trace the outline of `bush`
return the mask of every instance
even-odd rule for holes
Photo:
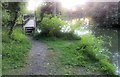
[[[6,26],[10,23],[8,23],[10,20],[10,15],[6,10],[2,10],[2,26]]]
[[[39,23],[40,27],[41,31],[42,29],[41,35],[46,36],[53,36],[58,37],[60,32],[61,26],[64,25],[64,20],[63,22],[60,18],[56,17],[49,18],[47,15],[46,18],[45,16],[41,23]]]
[[[25,62],[25,59],[27,55],[27,53],[31,47],[31,45],[28,39],[22,32],[19,28],[17,28],[13,31],[15,32],[13,33],[11,38],[8,37],[7,33],[6,28],[4,29],[3,27],[2,36],[2,59],[3,63],[2,61],[3,67],[2,65],[3,72],[4,72],[10,69],[17,69],[15,68],[23,67]]]
[[[39,23],[39,28],[41,31],[41,33],[37,33],[37,31],[34,35],[35,38],[38,39],[42,36],[43,37],[53,37],[65,39],[68,40],[66,39],[70,40],[75,39],[80,39],[80,37],[78,37],[78,36],[74,34],[74,31],[64,32],[61,31],[63,27],[64,26],[68,24],[66,23],[58,17],[52,17],[52,19],[50,15],[46,15],[43,19],[41,23]]]
[[[115,74],[115,71],[116,69],[114,65],[113,66],[109,59],[109,54],[110,54],[109,50],[104,48],[103,45],[104,47],[104,40],[103,42],[102,38],[98,37],[97,39],[95,36],[91,35],[85,35],[87,36],[83,36],[81,40],[81,41],[78,42],[78,46],[79,46],[77,49],[77,50],[79,53],[83,52],[85,54],[94,62],[99,62],[99,64],[100,70],[101,70],[106,73],[109,74]]]

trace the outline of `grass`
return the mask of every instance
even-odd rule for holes
[[[103,42],[101,37],[97,38],[95,36],[91,35],[86,35],[82,37],[81,36],[81,40],[66,40],[55,38],[42,38],[42,40],[46,43],[53,49],[54,49],[54,52],[58,52],[62,55],[57,56],[59,57],[59,61],[64,65],[69,65],[75,67],[73,66],[84,67],[88,70],[93,71],[91,72],[100,71],[100,73],[105,74],[113,74],[111,75],[115,74],[115,71],[116,69],[110,61],[108,55],[109,55],[109,51],[106,49],[103,50],[105,51],[99,52],[103,47],[104,45],[104,40]]]
[[[28,39],[23,33],[21,30],[22,29],[17,28],[15,29],[12,35],[12,38],[9,38],[7,34],[7,29],[6,31],[3,27],[2,36],[2,66],[3,64],[2,68],[3,72],[11,69],[16,69],[24,66],[25,63],[25,59],[27,55],[27,52],[30,50],[31,46],[31,45]]]

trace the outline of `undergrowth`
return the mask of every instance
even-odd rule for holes
[[[110,62],[109,57],[108,55],[110,54],[108,50],[107,49],[101,50],[103,48],[104,42],[103,40],[102,42],[102,38],[98,37],[97,39],[95,36],[91,35],[86,35],[82,37],[81,36],[81,40],[66,40],[55,38],[40,38],[45,42],[57,52],[59,52],[62,54],[59,57],[60,60],[62,64],[66,65],[77,66],[84,67],[93,72],[97,71],[101,71],[104,74],[113,74],[111,75],[115,74],[115,70],[116,70],[115,66]]]
[[[30,50],[31,46],[31,45],[28,39],[23,33],[21,29],[17,28],[15,29],[10,39],[7,34],[7,30],[3,28],[2,35],[2,63],[3,67],[2,65],[3,72],[10,69],[15,69],[21,67],[23,67],[25,62],[25,59],[27,55],[27,52]]]

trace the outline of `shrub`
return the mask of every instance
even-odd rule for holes
[[[115,74],[115,70],[116,70],[115,66],[112,66],[114,65],[110,63],[109,60],[103,59],[101,59],[100,62],[101,65],[100,68],[102,71],[109,75],[111,75]]]
[[[14,69],[24,66],[26,55],[27,57],[27,53],[31,47],[31,45],[27,37],[22,33],[21,29],[17,28],[13,31],[15,32],[13,33],[11,38],[9,38],[6,32],[7,32],[5,27],[5,29],[4,29],[3,27],[2,36],[2,59],[3,63],[2,61],[3,66],[2,67],[4,73],[5,71],[10,69]]]
[[[79,37],[76,35],[75,35],[73,30],[68,32],[63,32],[61,31],[64,26],[68,24],[66,23],[58,17],[52,17],[52,19],[50,15],[46,15],[42,21],[43,22],[39,23],[39,28],[41,31],[41,33],[37,33],[37,31],[34,35],[34,37],[38,39],[42,36],[43,37],[53,37],[65,39],[71,40],[74,39],[80,39],[80,37]]]
[[[2,26],[6,26],[10,23],[8,23],[10,20],[10,15],[6,10],[2,10]]]
[[[104,40],[103,42],[102,38],[98,37],[97,39],[95,36],[91,35],[85,35],[87,36],[83,36],[81,40],[81,41],[78,42],[78,48],[77,49],[79,53],[83,52],[85,54],[94,62],[99,62],[99,64],[100,70],[101,70],[108,74],[115,74],[115,69],[116,69],[114,65],[113,66],[109,59],[109,54],[110,54],[109,50],[104,48],[103,45],[104,47]]]
[[[40,27],[41,31],[42,29],[41,35],[46,36],[53,36],[57,37],[59,35],[60,31],[62,25],[64,25],[64,20],[63,22],[60,18],[56,17],[49,18],[47,15],[46,18],[45,16],[41,23],[39,23]]]

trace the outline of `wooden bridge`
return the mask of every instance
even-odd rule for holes
[[[32,19],[31,17],[23,27],[24,29],[26,34],[30,34],[33,33],[36,27],[36,22],[35,17],[32,17]]]

